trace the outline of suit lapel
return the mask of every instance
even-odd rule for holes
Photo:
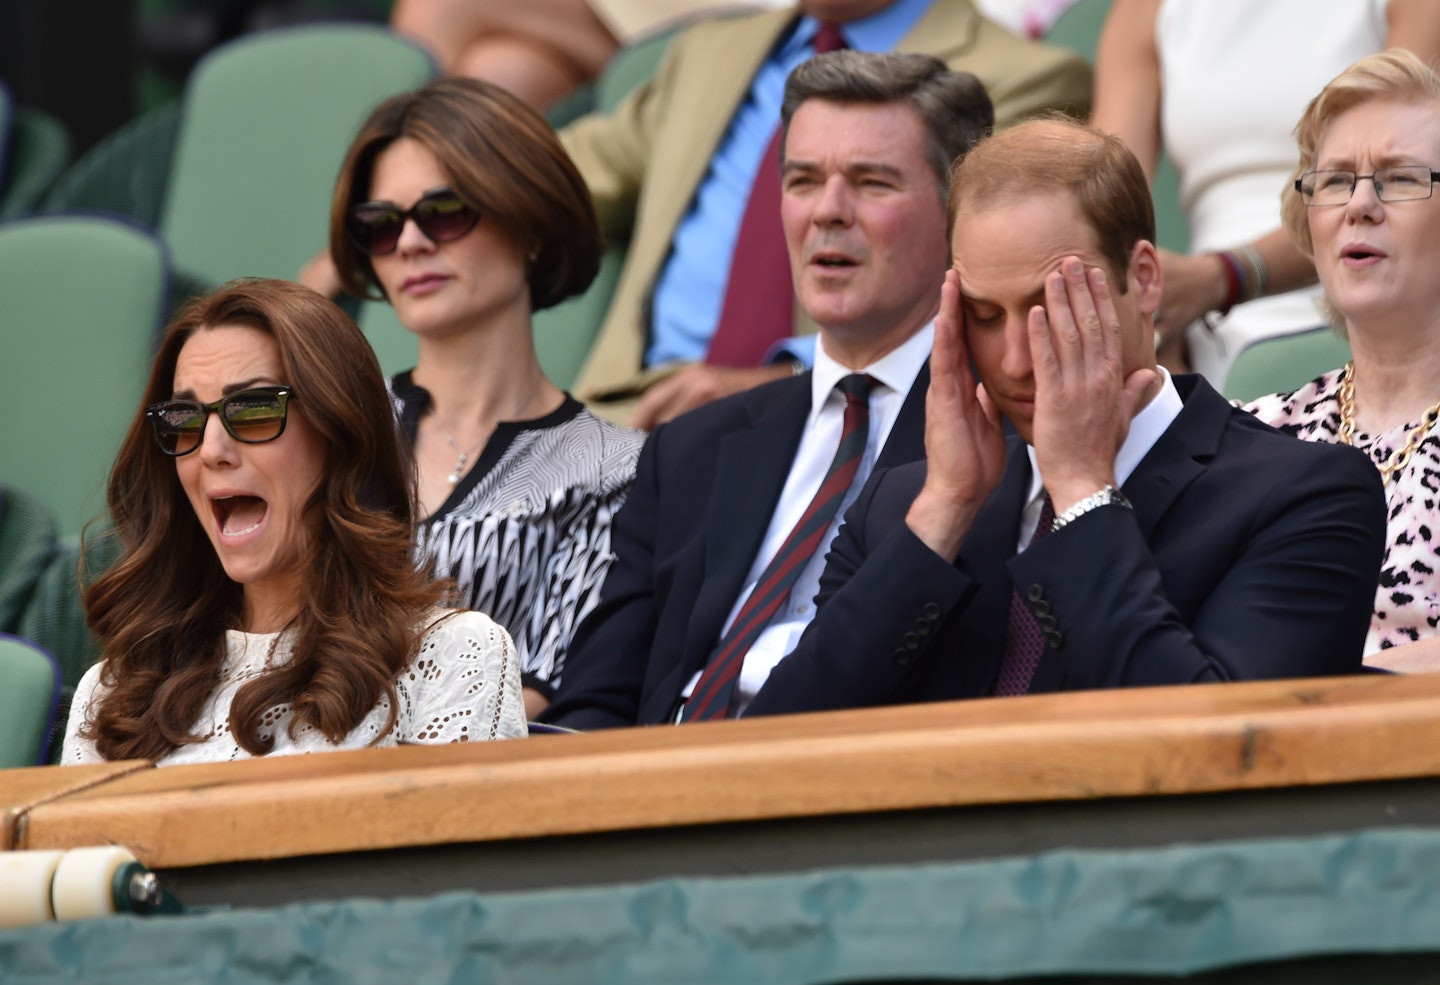
[[[1154,532],[1175,501],[1189,484],[1202,474],[1217,450],[1231,407],[1198,375],[1174,377],[1176,387],[1185,405],[1122,486],[1122,490],[1132,503],[1137,523],[1146,542],[1152,542]],[[1030,693],[1052,692],[1064,689],[1065,681],[1062,662],[1054,652],[1046,649],[1030,686]]]
[[[810,375],[798,376],[780,399],[753,416],[749,427],[738,429],[726,435],[719,443],[714,481],[705,524],[705,576],[687,635],[682,670],[688,673],[698,668],[719,636],[725,620],[738,597],[761,544],[790,471],[810,406]]]
[[[874,466],[876,470],[898,466],[925,458],[924,436],[925,404],[929,381],[928,358],[917,374],[913,382]]]
[[[1123,485],[1122,490],[1134,506],[1137,521],[1147,541],[1176,499],[1190,483],[1202,473],[1216,452],[1231,411],[1230,405],[1198,375],[1174,377],[1176,387],[1185,405],[1182,410]]]

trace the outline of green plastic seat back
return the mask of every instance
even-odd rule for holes
[[[38,582],[57,549],[57,534],[55,524],[48,510],[34,497],[14,489],[0,490],[0,632],[16,632],[21,618]]]
[[[0,388],[0,418],[10,422],[0,449],[0,474],[8,485],[38,497],[52,513],[62,536],[77,534],[86,521],[105,511],[104,488],[110,467],[143,391],[158,331],[163,323],[168,285],[168,260],[163,245],[154,234],[122,221],[94,216],[41,216],[0,224],[0,311],[4,311],[4,386]]]
[[[60,675],[53,658],[41,648],[27,641],[5,634],[0,634],[0,769],[41,765],[47,760],[51,730],[60,696]]]
[[[74,692],[82,676],[101,655],[100,644],[87,626],[82,589],[114,563],[119,553],[119,545],[106,526],[97,524],[87,529],[83,547],[75,538],[62,541],[37,581],[16,631],[17,635],[40,646],[53,656],[60,671],[62,686],[60,703],[55,718],[58,734],[62,734]],[[60,750],[58,743],[52,745],[52,760],[59,756]]]
[[[636,40],[618,51],[607,64],[595,84],[595,110],[602,113],[611,113],[628,94],[654,75],[671,41],[684,25],[677,25]]]
[[[1095,62],[1098,43],[1113,0],[1076,0],[1055,21],[1046,33],[1045,40],[1049,43],[1065,48],[1082,56],[1093,66]]]
[[[417,365],[418,343],[415,335],[406,329],[399,321],[391,305],[384,301],[365,301],[360,304],[360,309],[356,319],[358,325],[372,345],[383,372],[388,377]]]
[[[559,387],[568,390],[578,375],[604,319],[617,284],[625,256],[624,249],[610,245],[604,252],[596,278],[584,293],[536,314],[534,321],[534,334],[539,362],[547,377]]]
[[[1100,36],[1113,0],[1078,0],[1063,13],[1046,34],[1045,41],[1078,53],[1094,66]],[[1152,197],[1156,211],[1157,245],[1182,253],[1188,252],[1190,239],[1188,222],[1180,206],[1178,174],[1168,156],[1162,150],[1152,184]]]
[[[158,227],[180,119],[178,101],[156,108],[132,120],[109,135],[79,158],[62,173],[40,204],[41,211],[98,210],[120,214],[151,227]]]
[[[1227,398],[1248,401],[1268,394],[1290,392],[1321,375],[1344,365],[1351,358],[1348,342],[1326,327],[1262,340],[1246,347],[1238,353],[1226,377],[1223,391]]]
[[[434,63],[422,49],[375,24],[329,24],[282,29],[248,36],[217,49],[198,64],[186,86],[177,143],[160,227],[181,273],[212,286],[240,276],[291,278],[327,242],[329,207],[336,176],[350,142],[366,116],[385,97],[423,85],[435,75]]]
[[[32,107],[20,106],[15,109],[11,139],[7,152],[4,183],[0,188],[0,218],[10,218],[33,211],[69,163],[73,151],[70,136],[59,120],[47,113]]]

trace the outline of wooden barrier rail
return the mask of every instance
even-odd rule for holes
[[[166,868],[429,845],[498,841],[679,826],[972,806],[1195,794],[1440,776],[1440,675],[1402,678],[1377,676],[1047,695],[843,712],[447,747],[411,747],[155,769],[142,762],[81,769],[58,767],[0,772],[5,847],[58,848],[107,843],[125,844],[152,867]]]

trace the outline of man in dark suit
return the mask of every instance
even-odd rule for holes
[[[822,579],[818,613],[797,649],[775,668],[747,712],[763,714],[1043,691],[1335,674],[1358,671],[1384,542],[1385,504],[1377,471],[1355,448],[1294,441],[1229,405],[1198,376],[1171,378],[1154,360],[1153,321],[1162,289],[1149,193],[1139,164],[1117,139],[1066,121],[1028,122],[978,144],[955,170],[950,195],[952,261],[936,324],[926,431],[927,460],[875,474],[845,519]],[[1007,443],[1002,417],[1019,433]]]
[[[709,404],[654,430],[641,453],[635,484],[613,527],[615,559],[598,605],[577,631],[557,698],[541,719],[581,729],[674,721],[710,666],[708,718],[736,714],[808,624],[827,543],[870,469],[912,461],[923,455],[925,368],[947,255],[944,197],[949,166],[993,123],[991,104],[978,80],[929,56],[841,51],[813,58],[790,75],[783,110],[782,215],[797,297],[820,328],[815,370]]]

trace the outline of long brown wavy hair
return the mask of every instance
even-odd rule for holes
[[[291,735],[301,725],[313,726],[335,743],[352,731],[384,696],[389,701],[391,728],[398,708],[394,679],[415,657],[427,611],[445,596],[445,588],[417,570],[412,558],[413,471],[375,355],[357,327],[336,305],[311,290],[281,280],[246,279],[232,282],[186,307],[166,331],[142,399],[114,464],[107,487],[110,516],[121,545],[120,558],[85,593],[88,623],[103,644],[102,699],[89,709],[82,732],[106,759],[159,759],[180,746],[205,740],[192,729],[220,680],[227,629],[238,628],[243,589],[228,578],[178,480],[175,460],[156,447],[143,408],[171,397],[177,358],[188,339],[197,332],[234,325],[256,328],[275,339],[286,384],[294,388],[294,405],[326,443],[324,476],[305,507],[306,542],[301,548],[306,594],[285,631],[294,637],[293,660],[242,685],[232,703],[229,726],[240,747],[257,756],[273,748],[273,736],[261,736],[261,715],[278,703],[292,706]]]

